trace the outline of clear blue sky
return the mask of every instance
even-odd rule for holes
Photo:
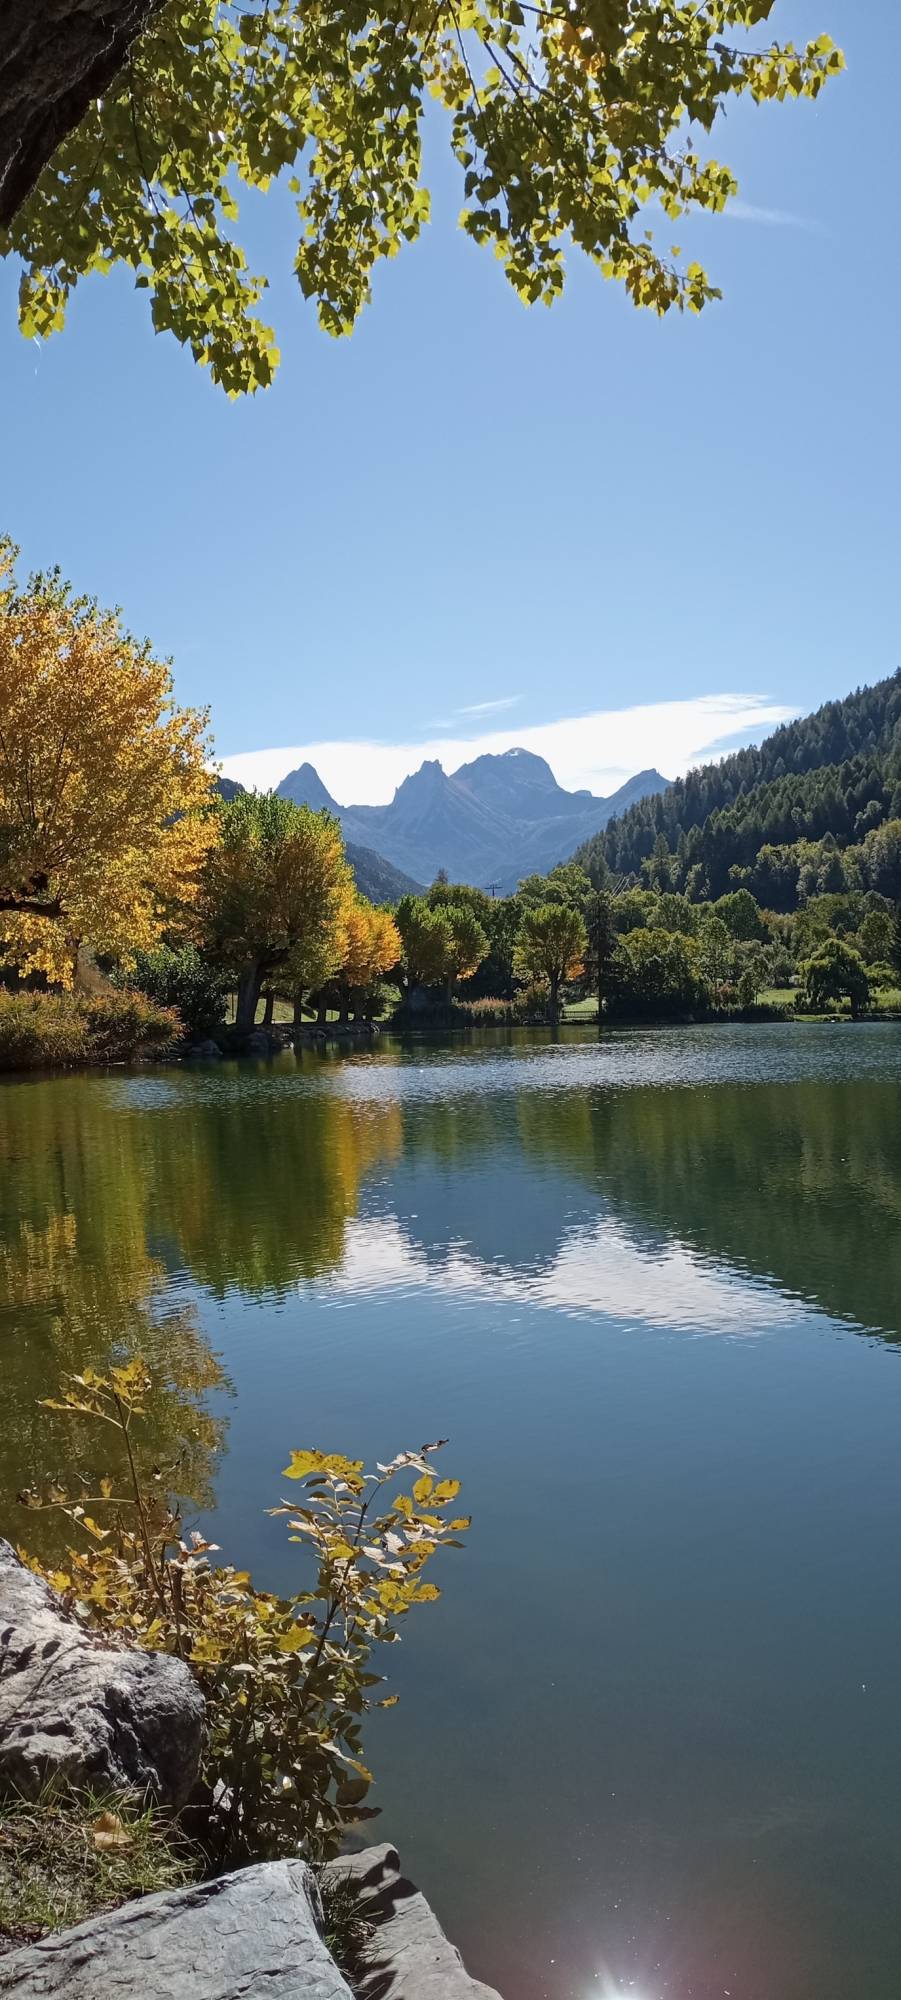
[[[179,697],[211,706],[219,754],[347,738],[418,744],[448,723],[456,739],[491,723],[514,742],[532,727],[591,711],[741,690],[801,708],[892,670],[899,660],[899,246],[896,143],[901,6],[893,0],[781,0],[771,26],[797,38],[826,29],[845,47],[850,69],[814,105],[735,109],[714,134],[713,150],[737,170],[748,215],[664,226],[721,282],[726,298],[698,319],[653,320],[573,255],[566,298],[551,312],[520,307],[495,261],[456,231],[460,192],[442,131],[431,135],[432,224],[423,241],[378,273],[374,300],[349,342],[322,336],[290,277],[294,212],[276,199],[253,210],[252,261],[265,261],[284,363],[273,391],[230,405],[169,336],[154,338],[146,302],[123,273],[82,287],[64,334],[38,350],[14,329],[14,269],[0,269],[3,471],[1,518],[33,566],[58,561],[79,586],[123,605],[129,625],[175,659]],[[461,717],[460,710],[517,697],[494,717]]]

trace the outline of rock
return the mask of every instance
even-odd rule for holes
[[[217,1043],[211,1038],[206,1038],[188,1048],[186,1054],[189,1059],[208,1060],[221,1059],[222,1051]]]
[[[391,1845],[381,1845],[329,1862],[324,1877],[349,1879],[358,1891],[364,1915],[377,1927],[369,1963],[356,1983],[357,2000],[501,2000],[497,1992],[470,1978],[455,1947],[449,1942],[425,1897],[401,1872],[398,1853]]]
[[[150,1792],[162,1803],[178,1808],[188,1796],[197,1777],[204,1716],[204,1700],[186,1665],[164,1654],[114,1649],[87,1632],[48,1585],[24,1566],[8,1543],[0,1540],[0,1791],[16,1790],[33,1798],[48,1781],[109,1790]]]
[[[268,1056],[271,1048],[270,1036],[267,1030],[261,1027],[250,1032],[244,1044],[245,1053],[252,1055]]]
[[[112,2000],[350,2000],[350,1991],[318,1934],[319,1900],[315,1882],[304,1861],[290,1860],[252,1866],[213,1881],[132,1901],[106,1915],[0,1957],[0,2000]]]

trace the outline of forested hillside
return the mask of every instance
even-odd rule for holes
[[[892,897],[901,893],[901,669],[892,676],[777,730],[764,743],[688,773],[664,792],[638,801],[579,850],[578,860],[598,882],[609,873],[637,877],[656,889],[683,891],[695,900],[717,897],[737,886],[748,886],[763,905],[788,912],[813,894],[872,888]]]

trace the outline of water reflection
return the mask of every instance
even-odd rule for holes
[[[502,1036],[465,1048],[382,1045],[370,1054],[264,1065],[29,1082],[0,1089],[0,1499],[15,1533],[14,1490],[75,1448],[34,1409],[62,1369],[105,1363],[111,1344],[147,1352],[162,1374],[153,1420],[161,1454],[177,1448],[200,1500],[217,1502],[223,1547],[274,1584],[285,1552],[264,1515],[285,1450],[313,1439],[373,1455],[447,1429],[477,1527],[443,1601],[398,1652],[402,1708],[373,1731],[388,1833],[407,1845],[478,1972],[514,2000],[578,2000],[592,1990],[664,2000],[844,2000],[850,1990],[889,2000],[901,1989],[901,1924],[895,1915],[901,1746],[895,1671],[901,1637],[894,1526],[901,1508],[897,1355],[901,1285],[901,1031],[789,1028],[574,1039]],[[226,1403],[216,1352],[235,1390]]]
[[[551,1258],[518,1265],[476,1256],[468,1240],[451,1238],[441,1249],[417,1239],[415,1216],[404,1229],[397,1218],[373,1218],[348,1224],[343,1258],[326,1283],[334,1294],[362,1295],[386,1288],[434,1288],[443,1294],[500,1299],[557,1309],[568,1314],[602,1314],[625,1323],[707,1334],[754,1335],[795,1320],[796,1310],[779,1292],[762,1285],[752,1287],[746,1279],[703,1258],[675,1238],[655,1247],[637,1238],[611,1217],[567,1233]]]

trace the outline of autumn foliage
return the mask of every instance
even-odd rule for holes
[[[102,611],[91,599],[75,597],[56,573],[31,578],[22,594],[15,590],[13,545],[0,541],[0,960],[24,973],[39,971],[61,986],[70,986],[80,943],[128,962],[135,949],[152,947],[170,916],[191,900],[211,832],[208,811],[212,788],[204,714],[174,705],[170,667],[125,634],[117,613]]]

